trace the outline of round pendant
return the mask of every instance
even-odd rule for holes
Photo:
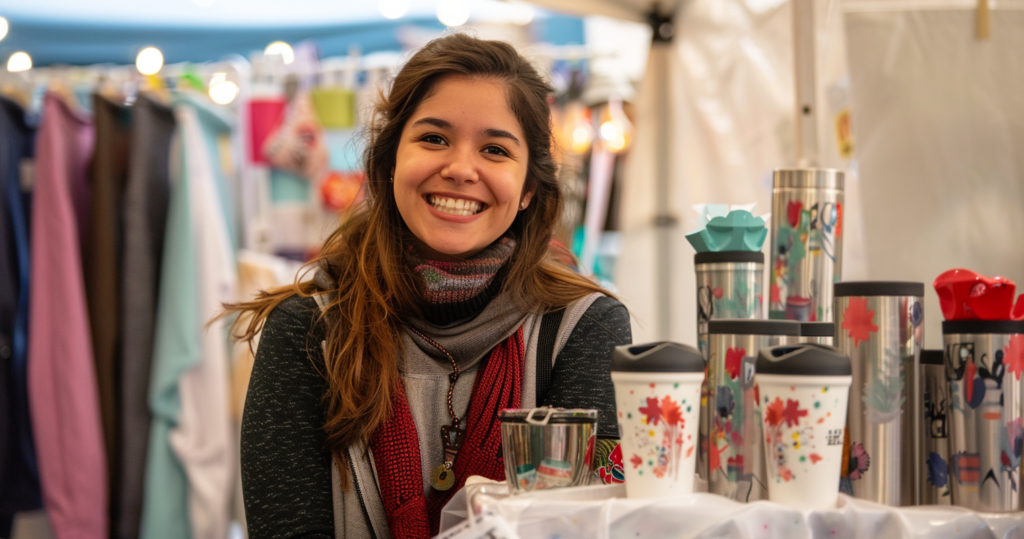
[[[430,483],[433,488],[440,491],[445,491],[450,489],[455,483],[455,475],[453,470],[449,468],[443,463],[433,469],[431,473]]]

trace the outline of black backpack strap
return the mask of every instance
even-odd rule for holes
[[[542,316],[538,339],[538,345],[536,357],[536,406],[541,406],[551,385],[551,374],[553,363],[555,342],[557,338],[558,331],[565,309],[549,312]]]

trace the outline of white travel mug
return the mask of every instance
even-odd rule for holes
[[[698,434],[701,384],[704,378],[704,357],[695,347],[667,342],[617,347],[613,355],[611,375],[615,390],[627,498],[655,498],[689,494],[693,492]]]
[[[837,504],[843,452],[843,438],[852,372],[849,358],[837,349],[817,344],[780,345],[761,350],[757,361],[755,378],[763,424],[769,500],[801,510],[834,508]]]

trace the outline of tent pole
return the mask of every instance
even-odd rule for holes
[[[795,93],[796,158],[798,167],[817,167],[820,163],[818,136],[818,112],[816,60],[816,47],[815,0],[792,0],[793,18]]]
[[[655,102],[666,109],[657,122],[654,163],[655,183],[654,193],[656,214],[654,218],[656,254],[656,288],[657,334],[659,339],[668,340],[671,334],[672,280],[672,233],[678,223],[678,218],[671,213],[670,195],[671,189],[670,141],[671,133],[670,124],[672,120],[669,89],[671,83],[670,70],[670,50],[674,33],[674,28],[671,17],[654,12],[647,18],[653,29],[652,48],[649,58],[658,64],[653,71],[659,74],[659,80],[651,81],[655,86],[657,94]]]

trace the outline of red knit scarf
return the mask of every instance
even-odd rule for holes
[[[519,408],[521,400],[521,381],[525,350],[523,330],[520,326],[517,332],[493,349],[475,380],[467,413],[467,431],[465,440],[453,463],[456,484],[448,491],[435,491],[425,498],[418,435],[403,386],[400,382],[392,398],[392,416],[372,435],[371,446],[383,503],[392,536],[398,538],[428,538],[438,533],[441,510],[455,492],[462,488],[468,476],[477,475],[496,480],[505,480],[505,475],[498,413],[504,408]]]

